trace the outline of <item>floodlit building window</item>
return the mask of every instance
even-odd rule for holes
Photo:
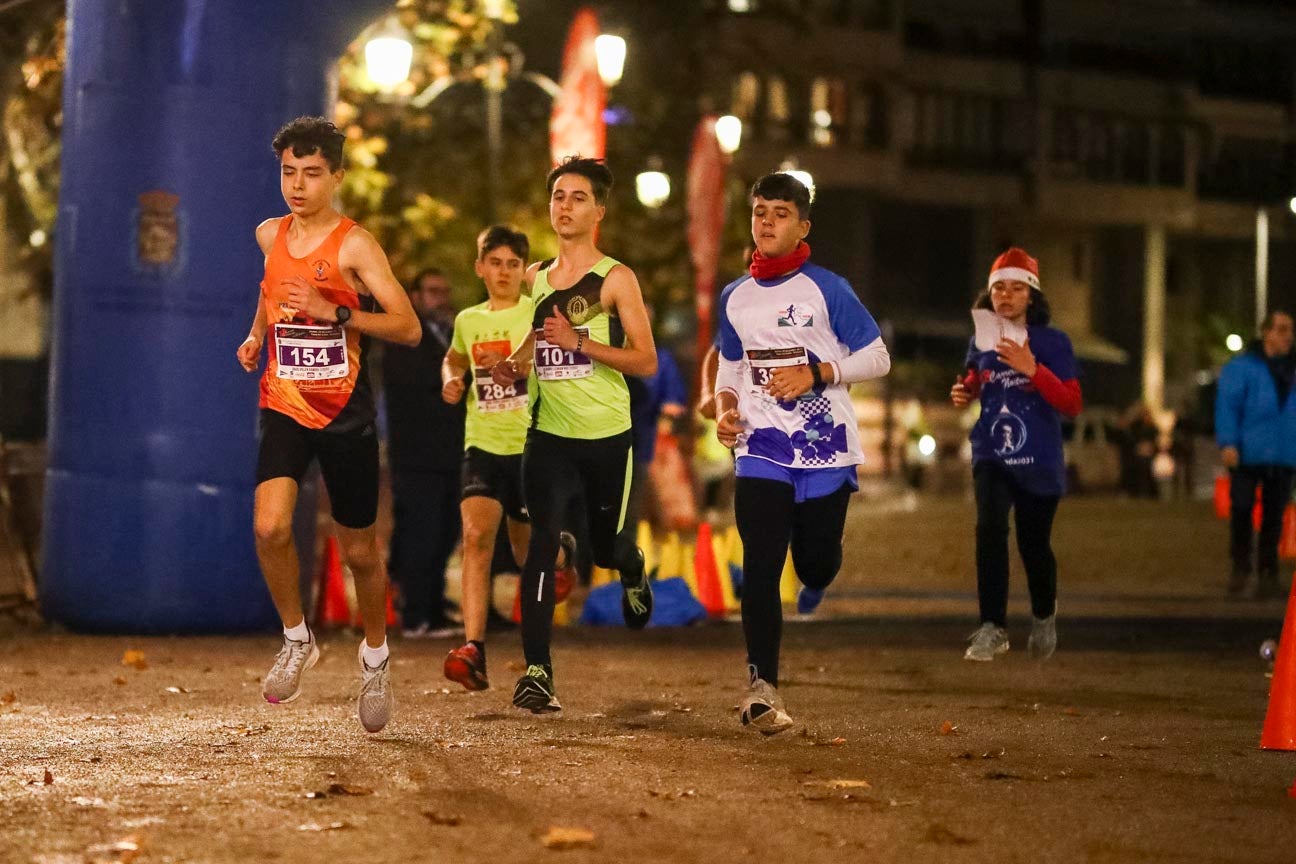
[[[788,127],[791,116],[791,108],[787,83],[782,77],[774,75],[767,78],[765,98],[765,123],[768,136],[773,140],[786,140],[788,136]]]
[[[748,71],[740,74],[734,82],[730,113],[747,123],[755,117],[760,96],[760,79],[755,73]]]
[[[817,77],[812,81],[810,104],[810,140],[818,146],[831,146],[835,144],[841,131],[845,127],[847,99],[845,82],[838,78]]]

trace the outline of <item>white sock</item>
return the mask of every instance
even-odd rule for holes
[[[383,644],[377,648],[370,647],[366,640],[364,644],[362,654],[365,665],[371,669],[375,669],[381,665],[389,656],[389,651],[386,638]]]
[[[305,642],[310,640],[310,631],[303,619],[299,624],[294,627],[284,627],[284,633],[287,638],[299,642]]]

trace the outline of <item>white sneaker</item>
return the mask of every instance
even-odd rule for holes
[[[1009,642],[1006,629],[998,626],[991,622],[983,622],[981,626],[970,636],[971,642],[964,655],[965,660],[984,662],[992,661],[995,656],[1006,653],[1009,649]]]
[[[786,711],[776,688],[763,679],[756,677],[755,668],[749,664],[749,693],[741,704],[740,717],[742,725],[760,732],[764,735],[774,735],[792,728],[796,724]]]
[[[298,698],[301,691],[301,679],[305,671],[313,667],[320,657],[320,652],[312,632],[306,641],[299,642],[284,636],[283,646],[278,654],[272,667],[263,680],[262,692],[266,701],[275,704],[288,703]]]
[[[1028,656],[1033,659],[1042,661],[1052,656],[1056,649],[1057,642],[1056,621],[1056,613],[1043,619],[1033,618],[1031,631],[1028,641]]]
[[[390,655],[376,668],[369,667],[365,662],[363,654],[365,643],[362,639],[359,651],[359,659],[362,675],[362,682],[357,705],[357,715],[364,729],[372,734],[382,730],[390,720],[395,701],[389,678]]]

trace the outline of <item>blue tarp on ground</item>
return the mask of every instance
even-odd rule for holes
[[[654,605],[648,626],[659,627],[684,626],[707,620],[706,610],[692,594],[683,578],[674,577],[653,582]],[[581,624],[595,626],[624,626],[624,619],[621,607],[621,585],[616,582],[593,589],[586,599],[580,619]]]

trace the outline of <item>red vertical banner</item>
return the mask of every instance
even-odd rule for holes
[[[550,125],[551,159],[555,165],[568,156],[578,154],[585,157],[602,158],[605,154],[606,128],[603,116],[606,103],[606,89],[599,75],[595,42],[600,32],[597,14],[590,8],[584,7],[577,12],[573,20],[564,49],[563,66],[559,84],[562,92],[555,100]]]
[[[699,369],[712,340],[713,328],[713,299],[725,217],[725,186],[728,158],[720,147],[715,131],[716,116],[707,115],[701,118],[694,134],[686,182],[689,251],[694,273],[695,305],[697,320],[697,361]]]

